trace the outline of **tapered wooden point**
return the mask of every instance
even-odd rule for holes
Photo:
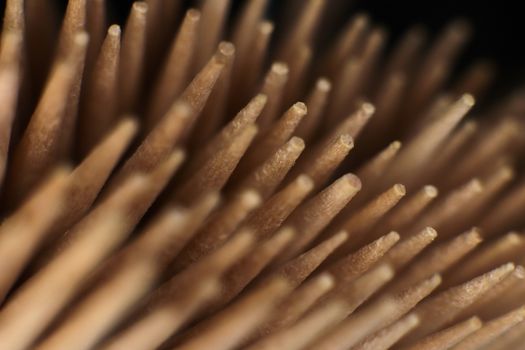
[[[332,89],[332,85],[330,81],[326,78],[322,77],[324,78],[321,78],[317,81],[316,86],[319,89],[323,91],[328,92]]]
[[[423,190],[425,194],[428,198],[433,198],[437,197],[438,193],[438,189],[434,186],[430,185],[427,185],[423,187]]]
[[[404,185],[400,184],[397,184],[392,187],[394,188],[392,188],[395,194],[401,197],[402,195],[403,197],[406,193],[406,189]]]
[[[307,315],[298,321],[293,325],[287,328],[275,332],[264,338],[248,348],[250,350],[268,350],[278,348],[294,349],[303,347],[338,322],[342,308],[339,302],[335,302]]]
[[[55,221],[66,211],[67,205],[66,201],[71,179],[69,175],[69,170],[65,168],[60,168],[53,172],[40,188],[35,191],[34,195],[4,221],[0,227],[0,251],[11,263],[2,268],[2,275],[0,279],[0,300],[4,299],[14,283],[35,254],[37,250],[43,243],[46,234]],[[15,240],[11,238],[14,233],[21,239]]]
[[[412,313],[395,322],[391,325],[378,332],[364,342],[352,348],[361,350],[370,349],[388,349],[418,325],[420,321],[417,315]]]
[[[367,336],[381,328],[383,318],[389,315],[395,308],[395,303],[389,299],[385,299],[377,302],[365,309],[349,317],[324,335],[320,337],[307,348],[309,350],[321,349],[334,350],[341,350],[351,348],[357,344]]]
[[[405,187],[400,184],[395,184],[386,191],[382,193],[365,205],[355,213],[342,223],[342,228],[346,230],[352,234],[354,238],[348,242],[346,251],[352,248],[357,248],[361,245],[370,241],[370,238],[366,237],[365,233],[379,222],[385,214],[393,208],[401,199],[406,193]]]
[[[343,177],[344,181],[352,188],[358,190],[360,190],[362,186],[361,180],[355,175],[353,174],[345,174]]]
[[[85,46],[88,44],[89,40],[89,34],[86,32],[80,32],[75,35],[73,39],[74,39],[74,44],[80,46]]]
[[[347,231],[341,231],[333,236],[331,239],[335,244],[333,245],[337,245],[341,244],[348,239],[349,236]]]
[[[352,314],[360,305],[370,298],[370,296],[394,277],[394,271],[391,266],[384,264],[380,264],[380,265],[369,270],[355,280],[343,283],[332,291],[333,292],[326,297],[321,305],[326,304],[327,301],[331,300],[335,300],[340,298],[345,301],[345,316]]]
[[[450,348],[472,333],[478,330],[482,327],[482,321],[477,317],[472,317],[472,318],[433,334],[429,335],[408,348],[410,350],[442,350]]]
[[[441,283],[442,279],[440,275],[434,273],[434,275],[415,284],[397,293],[392,294],[386,291],[386,295],[391,295],[396,302],[396,311],[392,313],[389,317],[384,320],[385,325],[395,320],[414,308],[418,304],[432,293]]]
[[[386,235],[381,237],[375,241],[342,259],[335,263],[329,268],[329,272],[335,276],[339,282],[344,281],[345,283],[351,281],[365,272],[389,250],[393,246],[397,243],[400,237],[397,232],[391,232]]]
[[[115,23],[108,28],[108,34],[115,37],[119,37],[121,34],[121,27]]]
[[[186,16],[191,19],[191,20],[196,21],[201,18],[201,13],[199,10],[192,8],[191,8],[186,12]]]
[[[278,278],[273,280],[265,286],[259,289],[254,291],[214,316],[200,326],[201,330],[187,341],[176,348],[181,349],[200,349],[211,345],[226,349],[237,345],[265,319],[267,318],[278,302],[284,298],[290,291],[290,288],[284,280]]]
[[[249,208],[254,208],[260,205],[261,203],[261,198],[257,192],[253,190],[247,190],[241,195],[241,199],[243,206],[245,206]]]
[[[404,345],[413,343],[418,337],[422,338],[439,329],[455,319],[462,310],[472,304],[485,293],[499,283],[514,270],[515,266],[513,263],[508,263],[460,285],[453,287],[438,294],[418,306],[415,310],[420,317],[422,321],[417,330],[404,340]],[[432,319],[432,322],[426,322],[423,320],[429,320]]]
[[[318,281],[319,288],[324,290],[328,290],[334,287],[335,283],[335,280],[332,275],[326,273],[321,275],[320,274]]]
[[[314,184],[313,180],[309,177],[306,175],[301,175],[295,180],[297,181],[297,185],[305,189],[309,189],[313,188]]]
[[[271,319],[262,326],[257,334],[259,336],[263,336],[293,324],[305,314],[309,311],[312,306],[323,296],[335,286],[335,280],[329,273],[322,273],[299,287],[286,298],[281,304],[279,310],[277,310]]]
[[[475,248],[482,240],[479,231],[475,228],[466,232],[443,244],[436,247],[423,256],[411,266],[408,269],[395,283],[396,288],[405,287],[433,273],[441,273],[452,266],[464,256]]]
[[[422,230],[422,235],[429,238],[434,239],[437,237],[437,231],[431,227],[427,227]]]
[[[363,112],[364,116],[368,118],[372,116],[374,113],[376,109],[374,105],[370,103],[366,102],[360,106],[360,108]]]
[[[229,42],[221,42],[218,47],[216,54],[216,57],[217,61],[221,63],[225,63],[231,59],[235,52],[235,48],[233,44]]]
[[[466,105],[466,106],[470,108],[470,107],[474,106],[475,102],[475,97],[469,94],[465,94],[461,97],[460,102],[462,103]]]
[[[264,21],[262,22],[261,22],[259,27],[260,31],[264,34],[269,35],[273,32],[274,28],[274,24],[272,22],[268,21]]]
[[[145,2],[141,1],[137,1],[133,3],[132,7],[134,11],[137,11],[142,14],[146,14],[146,13],[148,10],[148,4]]]
[[[294,285],[298,285],[304,281],[330,254],[339,247],[347,240],[348,236],[346,232],[342,231],[300,255],[289,261],[278,269],[277,273],[284,276]],[[286,258],[290,256],[285,253]]]
[[[419,233],[409,238],[403,239],[386,254],[385,259],[397,270],[402,268],[431,243],[437,236],[437,231],[430,227],[426,227]]]
[[[453,347],[451,348],[454,350],[471,350],[486,346],[499,337],[503,336],[506,332],[516,325],[522,322],[525,318],[525,308],[523,306],[497,318],[487,322],[478,330],[472,333]]]
[[[285,76],[288,74],[289,70],[288,66],[286,63],[280,62],[275,62],[271,67],[271,72],[276,75],[279,76]]]
[[[393,142],[389,145],[389,149],[394,150],[392,151],[396,151],[398,150],[402,147],[402,143],[399,141],[395,141]]]

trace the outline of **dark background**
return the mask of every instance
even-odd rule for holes
[[[460,17],[468,19],[474,28],[474,34],[459,61],[458,69],[464,68],[468,63],[479,58],[487,58],[497,64],[498,70],[498,79],[492,91],[502,92],[525,81],[525,52],[524,48],[525,36],[525,15],[522,10],[520,1],[479,1],[467,0],[463,1],[439,0],[430,1],[382,0],[327,0],[329,9],[336,13],[336,17],[330,23],[337,25],[343,23],[345,19],[358,11],[367,11],[375,22],[382,25],[389,30],[391,42],[395,41],[405,30],[415,24],[423,24],[431,34],[435,34],[452,19]],[[110,21],[123,23],[132,0],[107,0],[110,10]],[[268,11],[268,17],[275,18],[280,6],[285,0],[269,0],[271,5]],[[66,0],[39,0],[49,2],[50,6],[57,5],[63,10]],[[234,13],[245,0],[232,0]],[[190,1],[182,0],[185,4],[192,5],[199,1]],[[5,0],[0,0],[3,9]]]

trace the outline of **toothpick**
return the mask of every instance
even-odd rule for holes
[[[306,117],[297,128],[296,134],[307,142],[311,140],[318,132],[317,128],[321,120],[322,115],[326,108],[332,88],[331,81],[323,77],[319,78],[306,99],[305,104],[308,106],[309,112]]]
[[[442,273],[453,266],[464,256],[474,249],[482,240],[479,231],[474,228],[436,247],[425,253],[412,264],[407,269],[394,283],[391,290],[398,290],[414,283],[435,273]]]
[[[473,279],[461,285],[454,287],[442,292],[416,307],[415,311],[420,318],[420,324],[416,331],[403,341],[402,345],[412,344],[416,340],[438,330],[447,324],[454,321],[456,316],[466,307],[473,303],[477,299],[502,280],[514,270],[514,264],[508,263],[487,273]],[[427,322],[430,316],[433,322]]]
[[[396,343],[418,325],[420,322],[416,314],[409,314],[409,315],[389,326],[377,333],[370,339],[365,342],[354,347],[354,349],[364,350],[367,349],[387,349]]]
[[[465,349],[465,350],[476,349],[482,346],[490,344],[490,342],[503,334],[508,330],[525,319],[525,307],[521,307],[496,319],[487,322],[478,330],[469,335],[453,347],[454,350]]]
[[[189,81],[191,70],[191,61],[194,56],[197,40],[197,29],[199,26],[201,15],[199,11],[195,9],[189,9],[186,13],[184,19],[179,28],[177,35],[173,40],[170,50],[162,69],[157,79],[149,107],[148,117],[148,124],[151,128],[168,110],[173,102],[182,91]]]
[[[406,350],[442,350],[449,349],[470,334],[478,330],[482,327],[482,323],[480,319],[476,317],[472,317],[472,318],[430,335],[415,343]]]
[[[234,234],[240,223],[256,208],[261,204],[261,199],[258,193],[249,189],[244,191],[217,210],[209,219],[206,226],[202,227],[193,239],[177,257],[174,263],[174,269],[179,270],[200,259],[217,248]]]
[[[35,191],[32,197],[5,220],[0,227],[0,252],[10,261],[2,269],[0,280],[0,300],[3,300],[17,279],[38,249],[46,239],[46,235],[57,219],[61,216],[65,209],[68,188],[70,184],[69,173],[66,169],[58,169]]]
[[[96,145],[114,124],[117,118],[118,108],[118,73],[120,62],[120,49],[121,31],[120,27],[116,25],[112,25],[108,30],[100,51],[96,58],[93,68],[86,83],[79,119],[79,126],[83,132],[80,133],[81,141],[81,150],[82,154],[86,154],[93,149]],[[103,105],[103,109],[98,108]]]
[[[349,317],[337,327],[333,329],[327,334],[321,337],[307,348],[309,350],[319,349],[334,350],[341,350],[350,348],[355,345],[365,337],[379,329],[383,317],[387,316],[394,307],[394,302],[387,299],[378,301],[371,306]]]
[[[290,217],[286,223],[296,228],[302,234],[294,240],[294,241],[287,250],[286,254],[283,255],[282,260],[292,257],[299,253],[317,238],[317,237],[330,222],[358,192],[361,188],[360,180],[354,174],[346,174],[337,180],[308,201],[300,206]]]

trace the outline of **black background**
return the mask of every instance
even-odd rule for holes
[[[464,68],[468,63],[478,58],[488,58],[498,65],[498,81],[492,89],[498,91],[507,90],[525,81],[525,12],[521,9],[522,1],[462,1],[440,0],[427,1],[381,0],[328,0],[328,7],[337,8],[336,12],[339,18],[334,18],[334,23],[341,23],[350,16],[358,11],[364,11],[369,13],[374,22],[382,25],[389,30],[391,42],[395,41],[405,30],[415,24],[423,24],[431,34],[436,33],[452,19],[460,17],[468,19],[473,25],[474,33],[458,64],[458,69]],[[127,15],[132,0],[107,0],[110,10],[110,21],[122,23]],[[272,5],[268,11],[268,17],[274,17],[280,6],[285,0],[269,0]],[[39,0],[49,2],[50,6],[58,5],[62,12],[67,0]],[[245,0],[233,0],[233,13]],[[188,5],[195,5],[196,1],[182,1]],[[3,9],[5,0],[0,0]]]

